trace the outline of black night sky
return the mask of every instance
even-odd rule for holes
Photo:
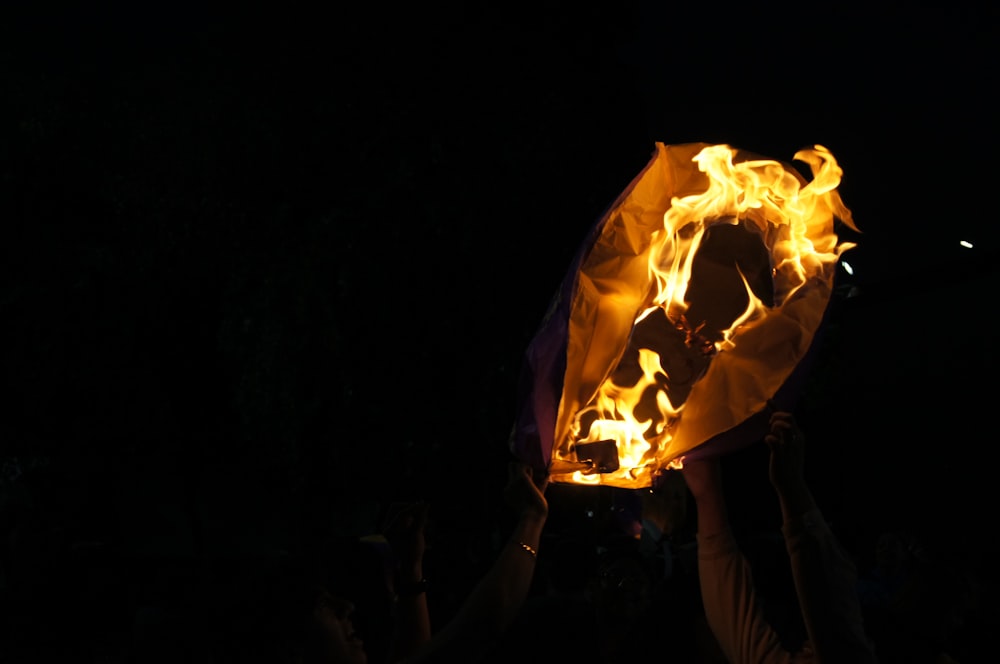
[[[440,547],[487,541],[499,519],[520,360],[586,231],[651,157],[655,141],[725,143],[784,161],[811,144],[828,146],[845,172],[840,192],[861,231],[832,305],[823,345],[798,413],[811,442],[809,467],[820,504],[848,547],[867,556],[879,533],[900,527],[977,565],[1000,549],[992,517],[996,354],[991,311],[999,281],[994,205],[996,14],[990,7],[859,11],[804,7],[778,20],[753,7],[684,9],[643,1],[597,5],[476,2],[460,10],[380,5],[320,13],[242,10],[237,14],[170,3],[111,3],[102,9],[4,8],[0,23],[0,362],[4,393],[0,432],[0,527],[4,536],[3,609],[20,636],[45,642],[68,623],[30,624],[50,615],[10,589],[62,590],[71,611],[87,612],[98,568],[121,564],[150,579],[169,565],[288,549],[303,533],[366,534],[391,501],[430,500]],[[777,517],[758,449],[729,460],[746,493],[734,517],[768,525]],[[122,608],[135,606],[134,581],[118,581]],[[594,493],[565,502],[605,500]]]

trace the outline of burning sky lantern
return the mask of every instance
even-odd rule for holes
[[[795,153],[794,160],[808,164],[813,178],[808,181],[791,165],[718,144],[657,145],[653,157],[599,220],[579,250],[537,334],[528,346],[521,381],[520,408],[511,439],[513,453],[536,467],[548,469],[552,482],[636,488],[650,487],[661,471],[682,466],[684,458],[721,453],[761,438],[771,407],[792,408],[809,355],[828,308],[839,256],[854,244],[840,241],[834,229],[838,221],[857,232],[850,212],[836,191],[843,173],[832,154],[821,145]]]

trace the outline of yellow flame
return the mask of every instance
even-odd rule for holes
[[[735,319],[730,327],[722,331],[722,340],[715,344],[717,350],[727,350],[733,348],[735,344],[732,338],[735,332],[755,318],[757,314],[767,308],[763,301],[754,293],[744,274],[738,270],[748,297],[748,305],[745,311]]]
[[[831,225],[834,216],[856,230],[851,215],[836,191],[843,174],[832,154],[822,145],[798,152],[794,158],[809,165],[814,178],[808,183],[795,171],[774,160],[758,158],[737,161],[737,152],[727,145],[709,145],[700,150],[692,159],[693,167],[708,177],[704,190],[672,197],[662,216],[662,226],[647,230],[648,242],[646,278],[651,286],[632,321],[632,331],[647,318],[664,317],[680,334],[702,376],[710,362],[740,346],[741,336],[750,328],[768,324],[770,312],[795,299],[795,294],[812,281],[831,282],[838,256],[853,244],[839,243]],[[672,400],[669,376],[658,348],[639,347],[637,361],[640,374],[625,385],[615,382],[615,366],[608,367],[596,393],[570,416],[567,433],[557,438],[553,456],[553,480],[585,484],[605,484],[633,488],[649,486],[656,471],[682,467],[684,454],[691,449],[672,446],[682,421],[685,393]],[[717,224],[741,225],[758,233],[770,256],[775,303],[771,308],[755,294],[743,272],[739,272],[749,302],[745,310],[713,340],[702,336],[702,322],[685,319],[691,305],[687,298],[695,258],[708,229]],[[604,473],[573,455],[576,444],[615,440],[619,469]],[[639,220],[646,210],[630,211],[614,217],[637,256],[642,251],[641,221],[632,228],[620,220],[630,214]],[[603,284],[638,279],[633,268],[622,267],[619,272],[592,279]],[[626,311],[631,301],[623,297],[609,306]],[[628,197],[619,202],[621,209],[641,205]],[[598,339],[598,325],[607,323],[592,323],[594,338]],[[811,307],[825,306],[826,300],[819,298]],[[683,378],[692,385],[700,376]],[[615,297],[612,287],[602,298]],[[629,284],[640,291],[643,285]],[[624,346],[617,356],[621,362]]]

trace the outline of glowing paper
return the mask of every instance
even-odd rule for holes
[[[813,179],[807,182],[791,165],[717,145],[700,143],[669,146],[657,142],[652,159],[608,209],[585,239],[525,356],[518,417],[511,438],[511,448],[521,459],[550,471],[552,481],[637,488],[650,486],[658,472],[681,464],[685,456],[718,453],[761,437],[770,401],[787,408],[794,402],[796,383],[827,309],[840,254],[854,245],[839,242],[833,227],[836,219],[857,230],[836,189],[843,173],[830,152],[821,146],[798,152],[794,158],[809,165]]]

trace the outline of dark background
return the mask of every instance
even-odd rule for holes
[[[459,10],[381,5],[321,13],[253,9],[232,13],[162,2],[71,9],[39,3],[0,17],[0,293],[3,406],[0,422],[0,498],[6,542],[4,587],[86,556],[158,567],[156,563],[292,549],[302,533],[367,534],[394,500],[430,500],[439,539],[486,551],[499,516],[520,359],[585,232],[652,156],[654,141],[724,143],[782,160],[817,142],[831,149],[845,173],[840,191],[862,232],[847,257],[856,272],[841,272],[822,348],[798,413],[811,441],[809,473],[827,515],[857,556],[869,555],[877,534],[900,527],[981,567],[986,588],[998,543],[992,517],[995,371],[992,307],[997,283],[994,202],[996,10],[963,8],[850,11],[822,8],[678,8],[645,1],[589,7],[478,2]],[[741,497],[733,517],[767,528],[777,523],[759,449],[729,460]],[[607,502],[606,492],[553,487],[553,506]]]

